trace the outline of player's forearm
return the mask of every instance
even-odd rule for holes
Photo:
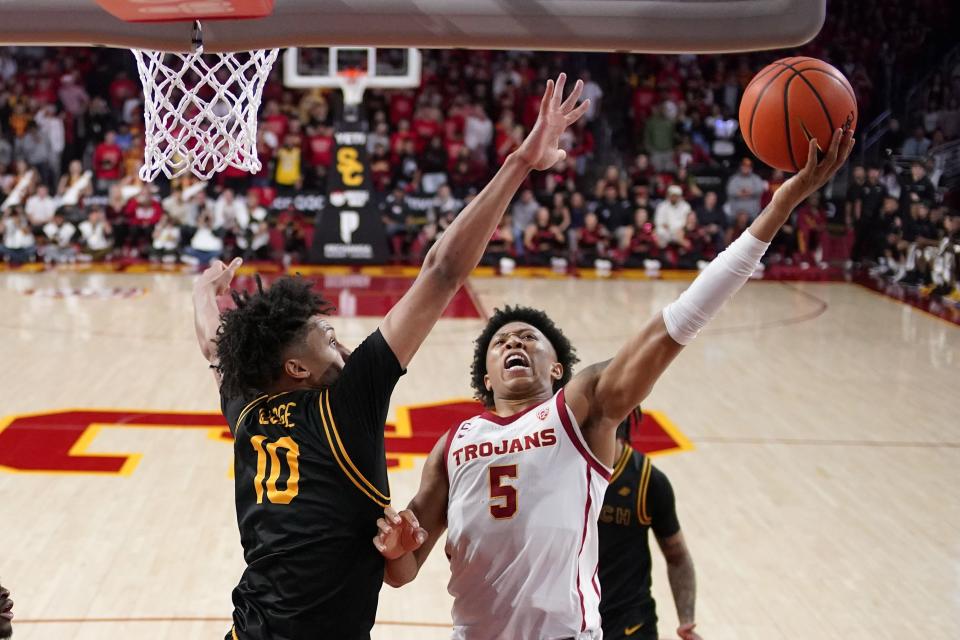
[[[398,588],[414,580],[419,572],[419,565],[414,552],[408,552],[402,556],[385,562],[384,582],[393,588]]]
[[[433,269],[459,287],[479,262],[490,238],[514,195],[532,168],[515,153],[509,156],[495,176],[470,204],[461,212],[428,254],[424,262],[424,269]]]
[[[677,612],[679,622],[681,625],[695,622],[696,577],[692,558],[687,554],[683,559],[675,562],[668,563],[667,568],[668,577]]]
[[[204,286],[196,286],[193,293],[194,315],[195,330],[199,346],[206,360],[212,363],[216,358],[216,347],[215,340],[220,322],[219,309],[217,305],[215,292],[212,287]]]
[[[766,206],[749,228],[750,233],[759,240],[769,243],[780,229],[789,219],[792,212],[800,203],[792,200],[778,190],[773,196],[770,203]]]

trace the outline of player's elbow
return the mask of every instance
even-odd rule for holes
[[[459,265],[457,259],[442,247],[442,241],[434,245],[426,255],[421,270],[421,276],[433,283],[439,289],[448,289],[455,290],[460,288],[463,284],[467,275]]]

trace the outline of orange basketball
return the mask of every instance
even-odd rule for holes
[[[839,128],[856,128],[858,114],[857,103],[852,87],[842,73],[832,66],[818,59],[806,57],[790,57],[773,62],[757,74],[746,88],[740,105],[739,120],[742,134],[750,150],[762,161],[770,166],[791,172],[799,171],[806,162],[809,139],[815,138],[821,150],[825,152],[830,143],[833,131]]]

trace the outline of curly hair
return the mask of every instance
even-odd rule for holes
[[[563,367],[562,377],[554,382],[553,389],[555,393],[571,379],[574,365],[579,361],[574,347],[562,331],[543,311],[529,307],[508,305],[502,309],[495,309],[485,328],[475,341],[474,357],[471,367],[471,384],[474,391],[474,397],[488,407],[492,407],[494,403],[493,393],[485,388],[484,377],[487,373],[486,356],[490,341],[500,328],[512,322],[522,322],[537,328],[548,340],[556,352],[558,361]]]
[[[283,351],[290,345],[305,338],[311,316],[330,314],[336,307],[312,290],[312,283],[299,277],[281,277],[265,291],[258,275],[256,276],[257,293],[231,292],[236,306],[222,315],[215,342],[218,362],[216,368],[222,376],[222,390],[226,397],[243,397],[262,391],[283,374]]]

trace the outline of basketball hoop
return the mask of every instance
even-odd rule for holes
[[[341,88],[344,98],[344,104],[350,106],[359,105],[362,101],[363,95],[367,86],[367,72],[359,68],[348,68],[338,72],[337,75],[342,78]]]
[[[189,171],[202,180],[208,180],[216,173],[230,167],[253,173],[259,172],[262,166],[257,155],[257,116],[264,88],[279,49],[204,54],[200,22],[194,25],[193,53],[180,53],[133,49],[144,91],[145,145],[144,163],[139,174],[142,181],[153,181],[161,172],[171,179]]]

